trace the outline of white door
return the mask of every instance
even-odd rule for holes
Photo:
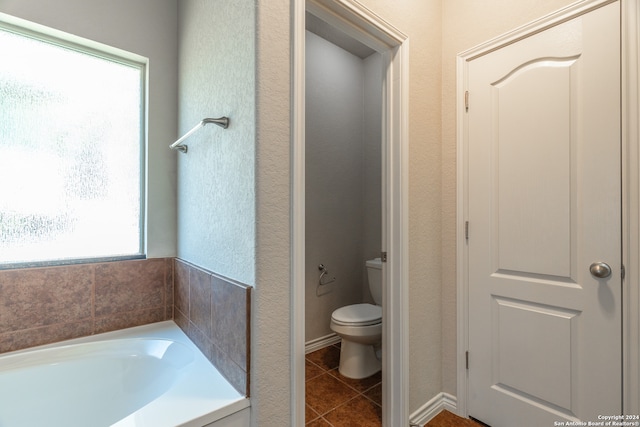
[[[553,422],[598,421],[598,415],[621,414],[621,272],[620,15],[619,2],[612,3],[468,61],[469,107],[466,115],[468,135],[468,243],[469,331],[468,414],[494,427],[562,425]],[[606,276],[606,263],[612,274]]]

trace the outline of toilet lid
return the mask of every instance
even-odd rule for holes
[[[360,304],[355,304],[342,307],[334,311],[332,315],[332,319],[335,323],[345,325],[355,325],[364,326],[373,325],[381,322],[382,314],[381,306],[365,303]]]

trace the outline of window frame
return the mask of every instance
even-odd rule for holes
[[[9,15],[4,13],[0,13],[0,30],[38,41],[51,44],[80,53],[138,69],[139,73],[140,92],[139,125],[140,132],[139,139],[139,198],[140,202],[138,223],[139,227],[138,252],[130,254],[98,257],[56,259],[10,263],[0,263],[0,270],[95,263],[141,259],[147,259],[147,244],[147,175],[148,123],[148,111],[149,61],[147,57],[89,39]]]

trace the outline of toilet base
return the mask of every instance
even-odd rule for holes
[[[341,344],[339,370],[340,374],[346,377],[354,379],[361,379],[373,375],[381,370],[381,362],[376,356],[374,345],[368,344],[362,344],[355,342],[342,339]]]

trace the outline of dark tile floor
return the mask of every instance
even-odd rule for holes
[[[306,385],[306,426],[317,427],[376,427],[381,426],[382,414],[382,399],[381,376],[380,372],[371,377],[360,380],[355,380],[344,377],[338,371],[340,350],[339,345],[332,345],[306,355],[305,381]],[[483,426],[469,419],[461,418],[447,411],[442,411],[424,427],[481,427]]]
[[[477,423],[474,421],[469,419],[465,419],[457,416],[446,410],[441,412],[425,425],[425,427],[482,427],[482,424]]]
[[[340,348],[336,345],[332,345],[306,355],[306,425],[314,427],[325,426],[340,427],[344,426],[355,427],[372,427],[381,426],[382,412],[382,402],[381,373],[361,380],[355,380],[344,377],[338,371]]]

